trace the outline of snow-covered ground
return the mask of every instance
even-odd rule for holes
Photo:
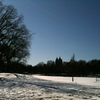
[[[100,100],[100,81],[98,82],[96,82],[95,78],[80,78],[76,77],[74,78],[74,82],[71,82],[71,77],[53,77],[49,76],[31,75],[26,75],[11,73],[13,74],[7,73],[0,73],[0,100]]]
[[[96,78],[82,77],[73,77],[74,81],[73,83],[77,84],[86,85],[93,86],[100,87],[100,78],[97,79],[99,81],[97,82],[96,82]],[[34,75],[34,77],[41,79],[55,81],[55,82],[66,83],[72,83],[72,77],[64,77],[52,76],[54,77],[50,76],[46,76],[38,75]]]

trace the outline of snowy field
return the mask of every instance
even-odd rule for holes
[[[81,78],[76,77],[74,78],[74,82],[71,82],[71,77],[53,77],[49,76],[31,75],[26,75],[18,74],[12,73],[14,74],[6,73],[0,73],[0,100],[100,100],[100,81],[98,82],[97,83],[95,78],[85,78],[79,77]]]

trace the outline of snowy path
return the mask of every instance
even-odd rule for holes
[[[13,74],[0,74],[0,100],[31,100],[100,100],[100,88],[98,88],[94,86],[89,86],[81,85],[74,83],[64,83],[56,82],[48,80],[45,80],[34,77],[34,75],[29,75]]]

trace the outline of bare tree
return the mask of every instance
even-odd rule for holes
[[[74,63],[75,61],[75,55],[74,53],[71,59],[70,58],[70,63]]]
[[[22,15],[18,15],[17,10],[13,7],[15,6],[10,5],[6,6],[8,5],[3,5],[1,1],[0,4],[0,62],[7,63],[7,65],[9,65],[11,61],[23,61],[27,60],[27,59],[29,56],[30,55],[29,50],[30,45],[31,41],[31,37],[32,33],[30,33],[30,32],[26,27],[23,22],[23,17]]]

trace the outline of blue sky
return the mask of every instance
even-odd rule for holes
[[[8,5],[10,4],[14,5],[18,12],[18,14],[22,14],[24,17],[24,22],[28,29],[35,34],[33,35],[31,49],[30,48],[31,55],[29,61],[28,59],[28,64],[35,65],[42,61],[45,63],[49,60],[54,60],[57,58],[55,57],[60,57],[65,61],[70,61],[71,58],[73,54],[75,54],[75,58],[77,61],[81,59],[84,60],[88,61],[94,59],[100,59],[100,0],[4,0],[3,3]]]

